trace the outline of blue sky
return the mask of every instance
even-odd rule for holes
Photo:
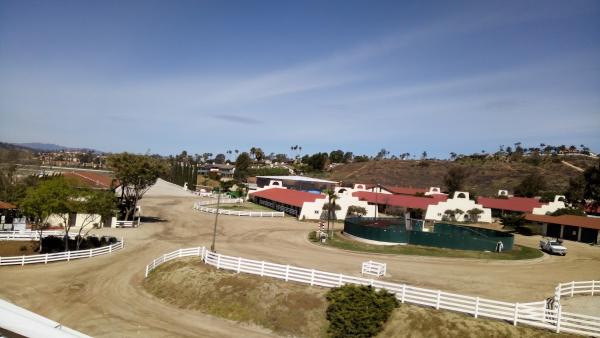
[[[477,152],[520,141],[529,146],[542,143],[586,145],[600,151],[600,1],[476,1],[470,2],[376,1],[12,1],[0,0],[0,142],[44,142],[114,151],[177,153],[221,152],[258,146],[267,152],[288,152],[291,145],[300,144],[305,152],[328,151],[338,148],[360,154],[373,154],[383,147],[395,154],[428,152],[432,156],[447,157],[449,152]]]

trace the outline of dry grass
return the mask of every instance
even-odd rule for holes
[[[245,274],[237,274],[215,269],[202,263],[198,258],[167,263],[154,271],[144,283],[144,287],[151,293],[160,298],[181,308],[197,310],[217,316],[237,321],[254,323],[270,329],[282,335],[313,337],[323,337],[327,324],[325,317],[326,301],[324,296],[328,289],[283,282],[278,280]]]
[[[538,172],[545,177],[548,191],[563,192],[568,186],[569,178],[581,175],[577,171],[561,163],[555,163],[549,160],[544,161],[537,166],[524,162],[478,161],[458,163],[447,161],[441,161],[427,160],[425,165],[419,161],[401,161],[386,160],[382,161],[371,161],[367,163],[353,163],[337,166],[326,177],[338,181],[358,183],[377,183],[401,186],[427,188],[433,186],[438,186],[444,188],[443,179],[449,168],[453,166],[459,166],[464,168],[468,174],[465,183],[464,189],[474,192],[480,195],[495,195],[499,189],[507,189],[512,190],[524,177],[533,172]],[[594,165],[598,160],[583,157],[575,159],[566,159],[583,168]]]
[[[39,243],[36,241],[0,241],[0,256],[16,256],[29,255],[38,254],[35,250],[39,247]]]
[[[488,337],[493,338],[508,337],[572,337],[569,335],[552,333],[550,331],[521,326],[514,326],[506,322],[482,319],[478,319],[462,314],[446,311],[438,311],[434,309],[405,304],[402,304],[399,308],[394,311],[390,319],[384,328],[383,332],[378,335],[379,338],[398,337],[425,338],[442,337],[471,338]]]
[[[213,315],[237,321],[258,324],[284,336],[325,337],[328,323],[325,318],[327,303],[325,295],[329,289],[313,287],[245,274],[237,274],[213,268],[204,264],[197,258],[168,262],[151,273],[144,283],[146,290],[165,301],[184,309],[197,310]],[[572,336],[523,326],[514,327],[511,323],[481,318],[477,319],[463,314],[406,304],[402,304],[394,312],[378,337],[412,337],[416,338],[445,337],[469,338],[488,337],[570,337]]]

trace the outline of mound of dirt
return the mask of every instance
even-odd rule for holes
[[[145,197],[153,196],[154,197],[191,197],[195,196],[191,191],[185,190],[181,186],[171,183],[159,178],[155,184],[146,192]]]

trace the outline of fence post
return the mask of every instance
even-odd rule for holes
[[[149,267],[147,264],[145,271],[145,278],[149,277],[148,276],[149,270],[148,272]]]
[[[289,278],[289,267],[291,266],[287,265],[286,266],[285,277],[285,281],[287,282]]]
[[[312,286],[314,285],[314,281],[315,271],[313,268],[311,272],[311,276],[310,285]]]
[[[561,306],[559,305],[557,310],[556,327],[556,333],[560,333],[561,324],[561,320],[562,314]]]
[[[217,269],[220,269],[220,266],[221,254],[217,254]]]
[[[181,258],[182,256],[182,249],[179,249],[178,252],[178,258]]]
[[[595,280],[592,280],[591,296],[594,296],[595,282]]]
[[[263,276],[264,276],[264,269],[265,263],[263,260],[261,263],[261,270],[260,275]]]
[[[475,309],[474,318],[478,318],[479,304],[480,300],[479,297],[476,297]]]
[[[240,273],[241,263],[241,257],[238,257],[237,272],[238,273]]]
[[[572,281],[571,284],[571,297],[575,296],[574,295],[575,281]]]
[[[48,260],[48,254],[45,254],[45,264],[47,264]]]
[[[67,261],[70,261],[70,255],[71,251],[67,251]]]
[[[405,301],[406,285],[407,284],[403,284],[402,287],[401,303],[404,303]]]
[[[22,264],[20,265],[24,266],[25,257],[23,254],[22,259],[22,263],[21,261]]]
[[[436,309],[439,310],[440,302],[441,295],[441,291],[439,290],[438,289],[437,296],[436,305]]]
[[[109,245],[109,250],[108,250],[110,254],[112,251],[112,245]]]
[[[514,316],[513,325],[515,326],[517,325],[518,317],[518,309],[519,303],[515,303],[514,312]]]
[[[92,257],[92,249],[88,249],[89,253],[89,257]]]
[[[340,272],[339,277],[339,286],[340,286],[344,285],[342,284],[343,276]]]

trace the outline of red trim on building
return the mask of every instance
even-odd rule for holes
[[[258,197],[269,200],[277,202],[281,204],[285,204],[297,207],[302,208],[304,202],[313,202],[319,199],[323,199],[327,198],[323,195],[310,193],[307,192],[289,189],[273,188],[259,191],[250,194],[254,197]]]
[[[477,203],[482,205],[483,207],[493,209],[531,213],[534,210],[532,209],[540,207],[545,204],[534,198],[512,197],[505,199],[501,198],[477,197]]]
[[[407,208],[426,210],[429,205],[433,205],[447,200],[447,196],[443,195],[436,195],[430,198],[426,197],[403,195],[394,195],[362,191],[353,192],[353,196],[370,203],[381,205],[395,206]]]
[[[16,205],[11,204],[11,203],[0,201],[0,209],[15,209],[17,208]]]

